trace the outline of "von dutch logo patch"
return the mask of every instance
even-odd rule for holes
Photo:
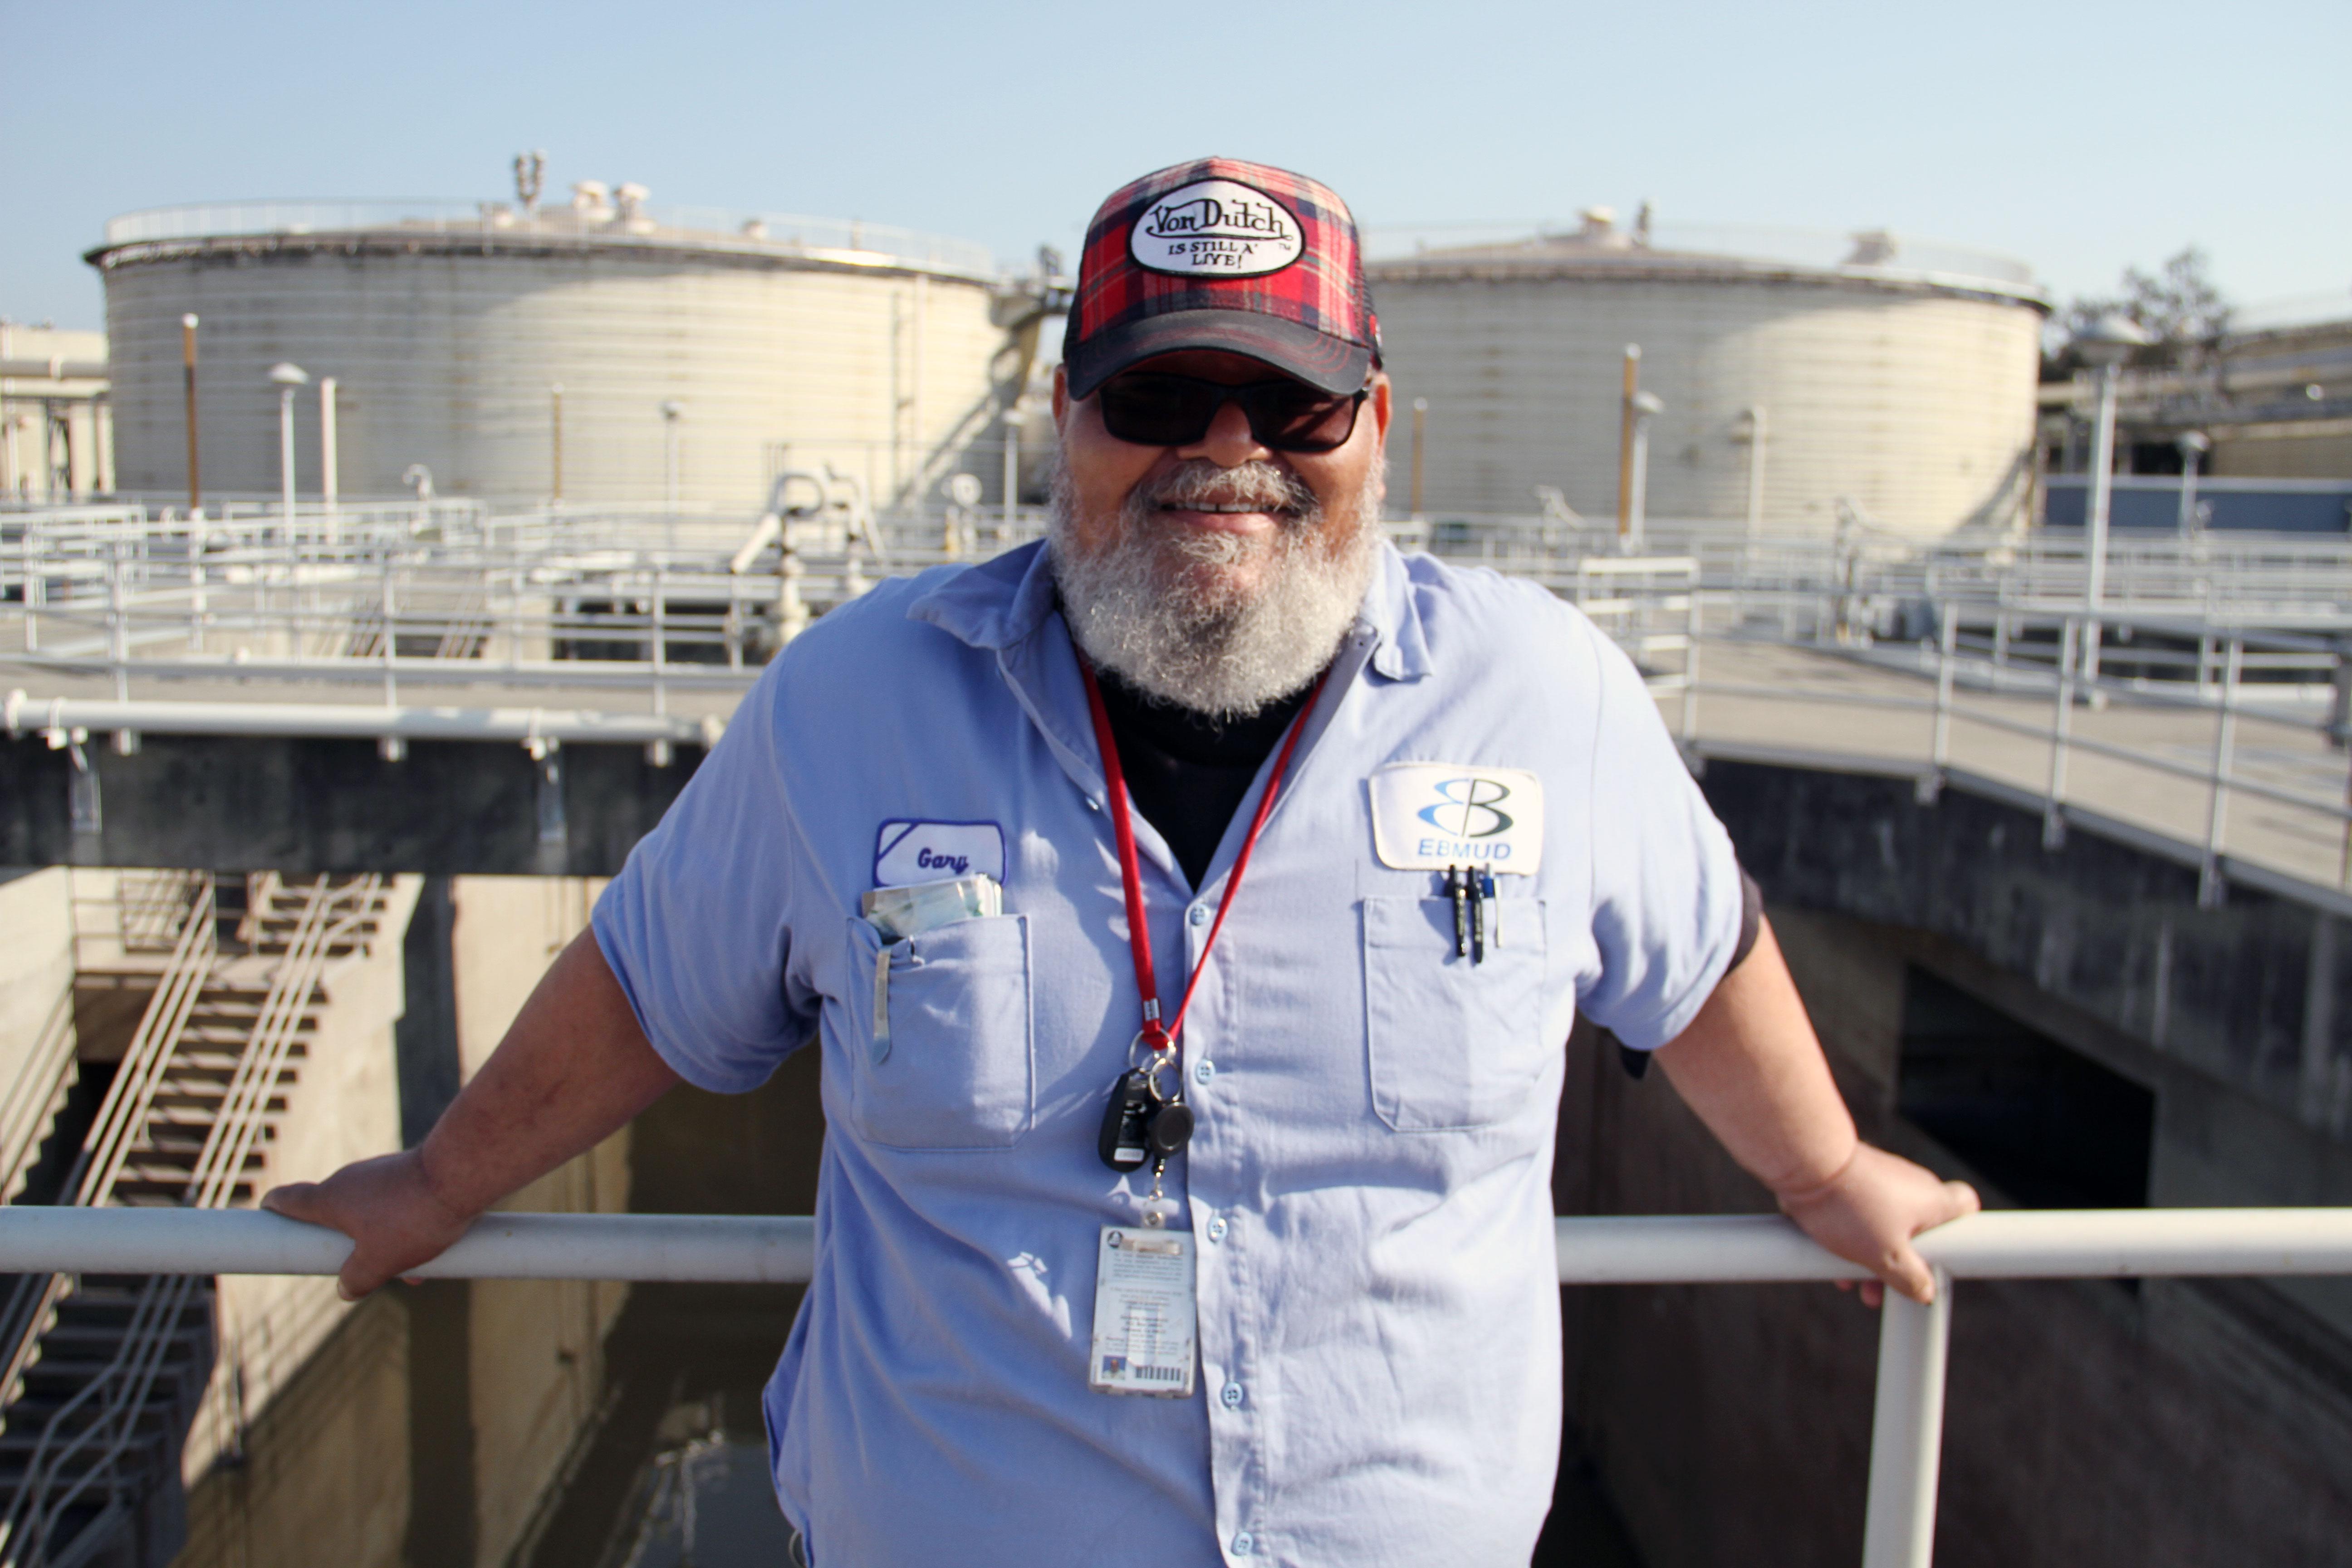
[[[1249,277],[1276,272],[1296,262],[1304,252],[1304,229],[1296,216],[1276,199],[1254,188],[1231,180],[1211,179],[1186,185],[1159,199],[1138,219],[1130,232],[1129,251],[1136,263],[1152,271],[1186,276]]]
[[[1540,779],[1526,770],[1433,763],[1400,763],[1379,768],[1369,780],[1376,852],[1381,862],[1391,868],[1441,870],[1458,865],[1484,865],[1496,874],[1533,875],[1539,869],[1544,838],[1544,804]]]

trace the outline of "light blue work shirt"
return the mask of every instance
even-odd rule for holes
[[[1552,1493],[1562,1387],[1550,1180],[1565,1043],[1578,1007],[1635,1048],[1656,1047],[1686,1026],[1730,963],[1741,919],[1736,861],[1629,661],[1580,615],[1535,585],[1385,549],[1361,616],[1343,643],[1183,1027],[1183,1072],[1198,1130],[1166,1177],[1196,1237],[1199,1387],[1180,1401],[1094,1393],[1087,1382],[1099,1226],[1134,1221],[1148,1175],[1114,1173],[1096,1151],[1103,1108],[1140,1022],[1116,849],[1083,684],[1040,546],[886,584],[823,617],[771,665],[694,779],[603,896],[593,931],[656,1050],[689,1081],[722,1092],[751,1089],[810,1037],[821,1045],[824,1141],[813,1280],[766,1397],[779,1499],[821,1568],[907,1564],[1275,1563],[1368,1568],[1526,1562]],[[1391,869],[1375,854],[1367,778],[1398,760],[1525,769],[1539,779],[1546,812],[1539,872],[1498,878],[1500,941],[1476,965],[1455,956],[1453,907],[1432,871]],[[885,821],[998,825],[1004,839],[1003,913],[937,927],[890,949],[887,1049],[874,1029],[877,931],[860,916]],[[1265,780],[1264,770],[1196,890],[1149,821],[1135,824],[1159,974],[1171,997],[1194,965]]]

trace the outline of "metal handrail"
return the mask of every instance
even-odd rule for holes
[[[1916,1247],[1939,1276],[1937,1304],[1926,1308],[1890,1293],[1882,1317],[1863,1568],[1927,1568],[1932,1556],[1948,1341],[1958,1279],[2352,1274],[2352,1208],[2217,1209],[2005,1212],[1973,1215],[1919,1236]],[[453,1247],[412,1272],[421,1278],[618,1279],[807,1283],[816,1265],[814,1220],[805,1216],[502,1215],[487,1215]],[[0,1210],[0,1269],[72,1269],[96,1272],[332,1274],[349,1255],[352,1243],[339,1233],[259,1211],[112,1210],[78,1215],[29,1208]],[[1563,1284],[1774,1282],[1869,1279],[1868,1271],[1824,1251],[1779,1215],[1559,1218],[1554,1225],[1558,1276]]]

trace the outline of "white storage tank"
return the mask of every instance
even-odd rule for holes
[[[319,493],[320,378],[335,378],[340,489],[344,496],[399,494],[420,466],[439,493],[510,501],[660,502],[675,488],[685,504],[753,509],[778,470],[831,465],[864,482],[877,507],[929,494],[948,473],[968,466],[994,493],[995,453],[1001,407],[1023,370],[1000,322],[1017,314],[984,247],[858,223],[647,207],[642,189],[583,183],[570,203],[347,205],[308,203],[161,209],[115,219],[88,259],[105,276],[121,488],[171,497],[186,489],[182,317],[199,317],[201,478],[208,495],[277,492],[278,397],[268,369],[289,361],[314,379],[297,397],[299,492]]]
[[[2021,263],[1874,234],[1832,237],[1781,231],[1622,229],[1606,209],[1591,209],[1575,234],[1413,250],[1367,267],[1401,411],[1391,440],[1391,510],[1404,510],[1412,399],[1428,400],[1423,509],[1428,516],[1537,513],[1538,487],[1555,487],[1583,518],[1612,527],[1617,514],[1624,347],[1641,346],[1641,388],[1664,403],[1650,426],[1646,511],[1650,520],[1743,520],[1749,514],[1750,408],[1763,411],[1763,525],[1773,533],[1831,531],[1843,503],[1872,523],[1916,537],[2021,521],[2030,494],[2040,332],[2050,305]]]

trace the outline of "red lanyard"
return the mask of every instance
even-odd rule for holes
[[[1142,1002],[1143,1026],[1140,1037],[1157,1052],[1171,1051],[1209,955],[1238,889],[1323,682],[1320,678],[1291,723],[1220,902],[1216,917],[1187,984],[1174,1018],[1163,1028],[1128,792],[1116,741],[1092,665],[1082,658],[1079,662],[1086,684],[1107,787],[1119,858],[1136,977]]]

